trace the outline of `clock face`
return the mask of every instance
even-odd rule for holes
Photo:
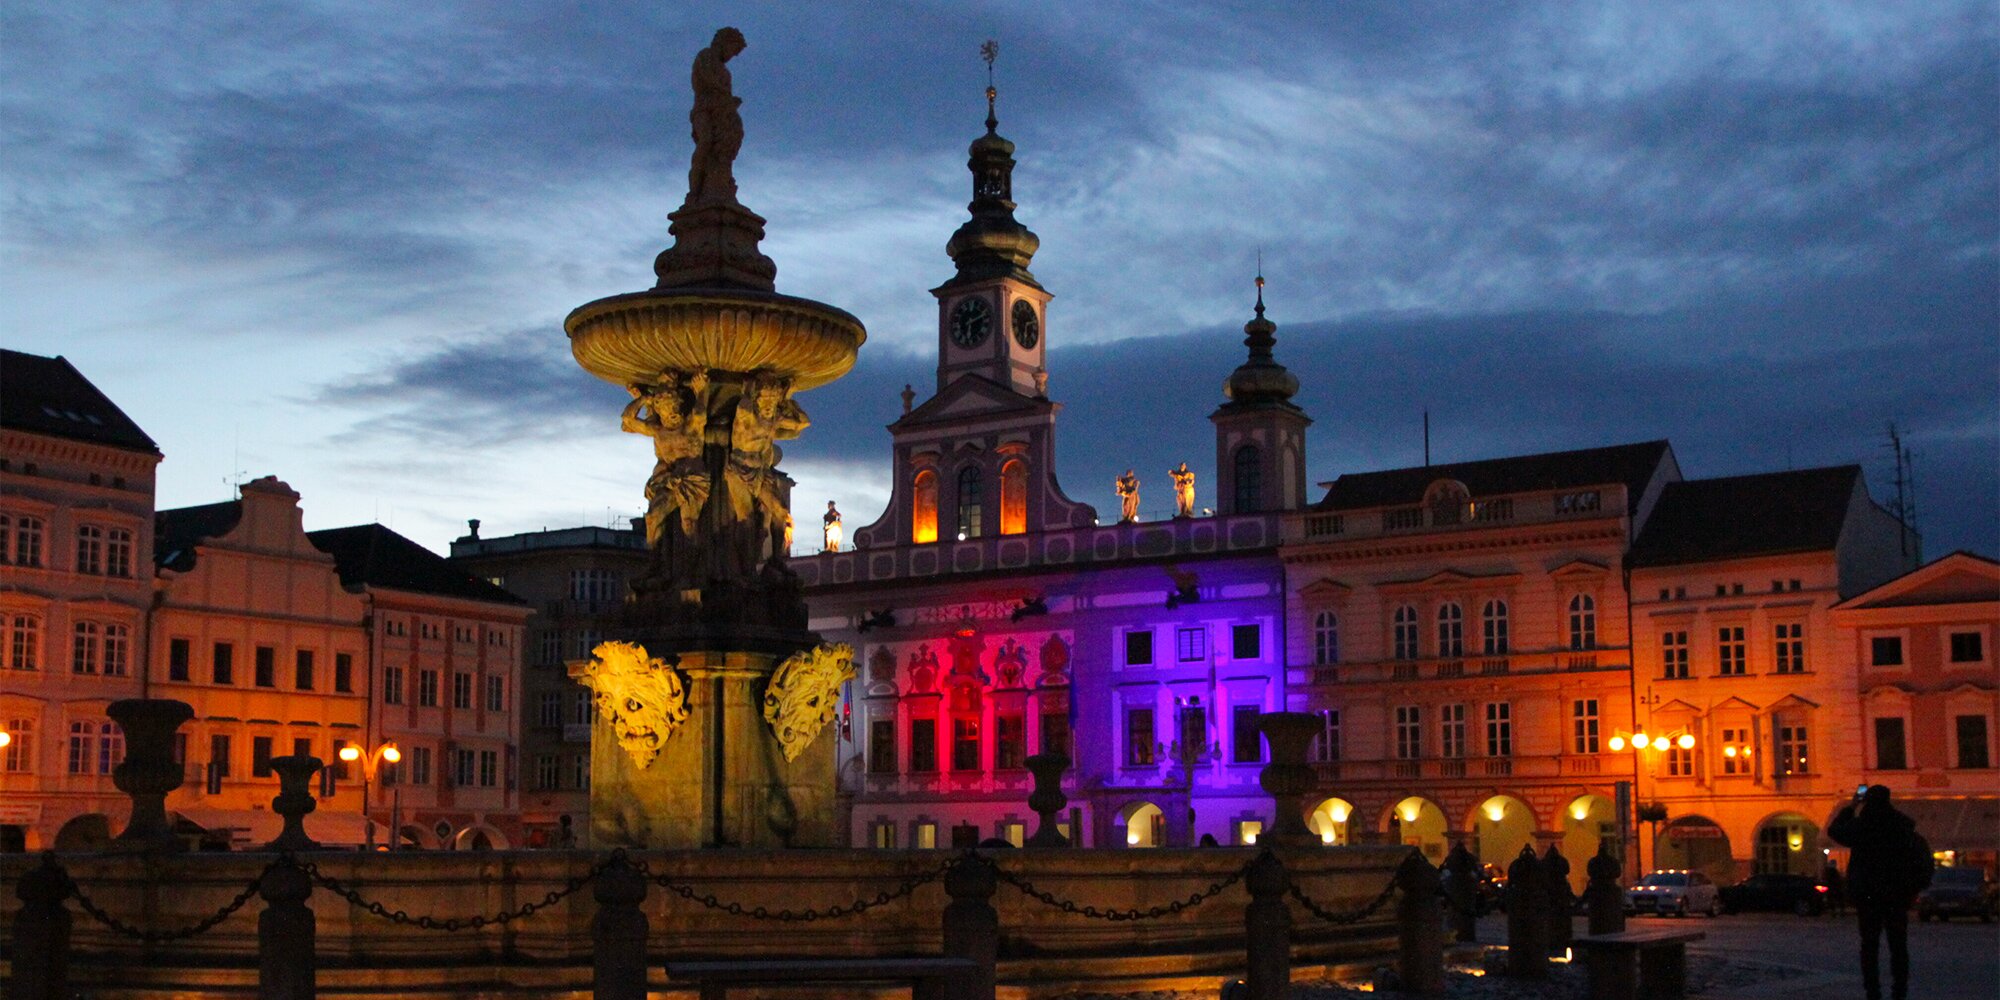
[[[992,321],[992,308],[984,298],[972,297],[961,301],[951,312],[949,332],[952,341],[961,348],[974,348],[984,342],[991,331]]]
[[[1023,350],[1032,350],[1039,341],[1039,322],[1033,305],[1025,300],[1017,300],[1012,307],[1011,315],[1013,336]]]

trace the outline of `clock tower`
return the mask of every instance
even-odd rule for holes
[[[946,249],[956,266],[956,275],[932,291],[939,301],[939,345],[937,387],[940,391],[958,378],[974,373],[1029,397],[1039,395],[1037,374],[1045,370],[1045,307],[1051,296],[1027,269],[1040,239],[1014,218],[1011,191],[1014,144],[997,134],[996,89],[989,84],[986,133],[971,143],[968,164],[972,177],[971,218],[952,235]]]

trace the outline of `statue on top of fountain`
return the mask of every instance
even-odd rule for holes
[[[688,206],[707,201],[736,202],[736,187],[732,167],[745,135],[739,110],[742,100],[733,95],[732,80],[725,64],[748,46],[742,33],[731,26],[717,30],[709,47],[698,53],[693,64],[692,83],[695,99],[690,115],[694,145],[689,177]]]
[[[691,74],[694,96],[690,119],[694,146],[690,163],[688,192],[683,206],[669,216],[675,244],[662,252],[654,262],[659,288],[745,288],[773,292],[776,265],[759,251],[764,220],[739,203],[733,165],[744,140],[744,127],[726,63],[747,48],[743,34],[732,26],[717,30],[710,45],[695,56]]]

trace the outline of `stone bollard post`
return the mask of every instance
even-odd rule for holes
[[[952,983],[945,992],[945,1000],[994,1000],[996,989],[996,966],[999,935],[998,917],[990,901],[997,889],[997,872],[989,859],[969,851],[954,863],[945,876],[945,889],[951,900],[943,915],[943,952],[944,956],[971,959],[979,969],[962,981]]]
[[[284,825],[279,835],[265,849],[275,851],[296,851],[317,850],[320,845],[305,834],[303,822],[305,816],[316,810],[316,801],[310,790],[313,775],[322,769],[323,764],[318,758],[307,755],[288,755],[271,758],[270,764],[280,779],[280,792],[272,801],[273,812],[283,818]]]
[[[1444,991],[1443,938],[1440,875],[1418,852],[1413,850],[1406,857],[1394,875],[1401,895],[1397,905],[1399,948],[1398,971],[1403,992],[1415,994],[1436,994]]]
[[[1251,862],[1244,880],[1252,900],[1245,910],[1247,971],[1245,1000],[1282,1000],[1288,991],[1290,978],[1290,914],[1285,898],[1289,885],[1288,875],[1280,859],[1267,848]]]
[[[647,993],[647,947],[650,922],[640,907],[647,894],[646,879],[621,850],[614,853],[608,866],[597,876],[592,892],[598,907],[591,924],[593,947],[593,1000],[645,1000]]]
[[[1477,938],[1478,896],[1481,871],[1479,863],[1462,841],[1455,842],[1444,863],[1444,882],[1456,942],[1473,943]]]
[[[173,759],[173,736],[179,726],[194,716],[190,704],[172,699],[125,699],[109,703],[105,713],[119,725],[125,739],[126,756],[113,770],[114,785],[131,798],[132,808],[127,828],[114,839],[111,850],[138,852],[176,852],[186,848],[167,820],[164,799],[183,783],[183,767]]]
[[[52,852],[43,852],[41,865],[22,875],[14,893],[23,903],[13,922],[13,963],[8,995],[23,1000],[69,1000],[67,965],[72,918],[64,904],[73,889],[68,876]]]
[[[1600,840],[1599,849],[1585,866],[1589,877],[1585,892],[1588,915],[1588,930],[1591,935],[1613,934],[1625,931],[1624,892],[1618,881],[1623,866],[1612,853],[1610,839]]]
[[[1028,800],[1028,805],[1039,817],[1038,829],[1024,844],[1029,847],[1066,847],[1072,844],[1058,829],[1059,815],[1069,802],[1061,787],[1062,776],[1072,764],[1069,757],[1060,753],[1040,753],[1026,758],[1024,763],[1033,776],[1034,789]]]
[[[1258,725],[1268,746],[1270,760],[1260,774],[1260,786],[1274,798],[1274,819],[1271,827],[1260,840],[1279,846],[1318,846],[1319,840],[1306,822],[1302,796],[1313,789],[1317,776],[1306,757],[1312,740],[1323,724],[1317,715],[1300,712],[1270,712],[1258,716]]]
[[[1546,978],[1548,971],[1547,922],[1546,911],[1547,892],[1542,875],[1542,866],[1531,846],[1524,846],[1521,853],[1508,868],[1507,912],[1508,942],[1508,975],[1519,978]]]
[[[264,874],[259,892],[268,905],[258,919],[259,1000],[313,1000],[316,994],[316,918],[306,902],[312,891],[312,883],[305,871],[288,857]]]
[[[1570,946],[1573,932],[1572,913],[1576,899],[1569,884],[1570,864],[1554,843],[1550,843],[1542,858],[1543,876],[1545,883],[1547,906],[1547,948],[1550,955],[1562,955]]]

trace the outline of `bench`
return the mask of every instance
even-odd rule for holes
[[[980,965],[971,959],[952,957],[914,957],[906,958],[738,960],[718,961],[671,961],[664,964],[669,980],[691,980],[698,986],[700,1000],[725,1000],[731,987],[761,985],[811,985],[831,983],[890,983],[911,985],[914,1000],[939,1000],[948,995],[946,987],[978,973]]]
[[[1633,930],[1619,933],[1589,936],[1576,939],[1572,946],[1585,954],[1591,1000],[1683,1000],[1686,990],[1686,944],[1705,939],[1705,932],[1673,930]]]

